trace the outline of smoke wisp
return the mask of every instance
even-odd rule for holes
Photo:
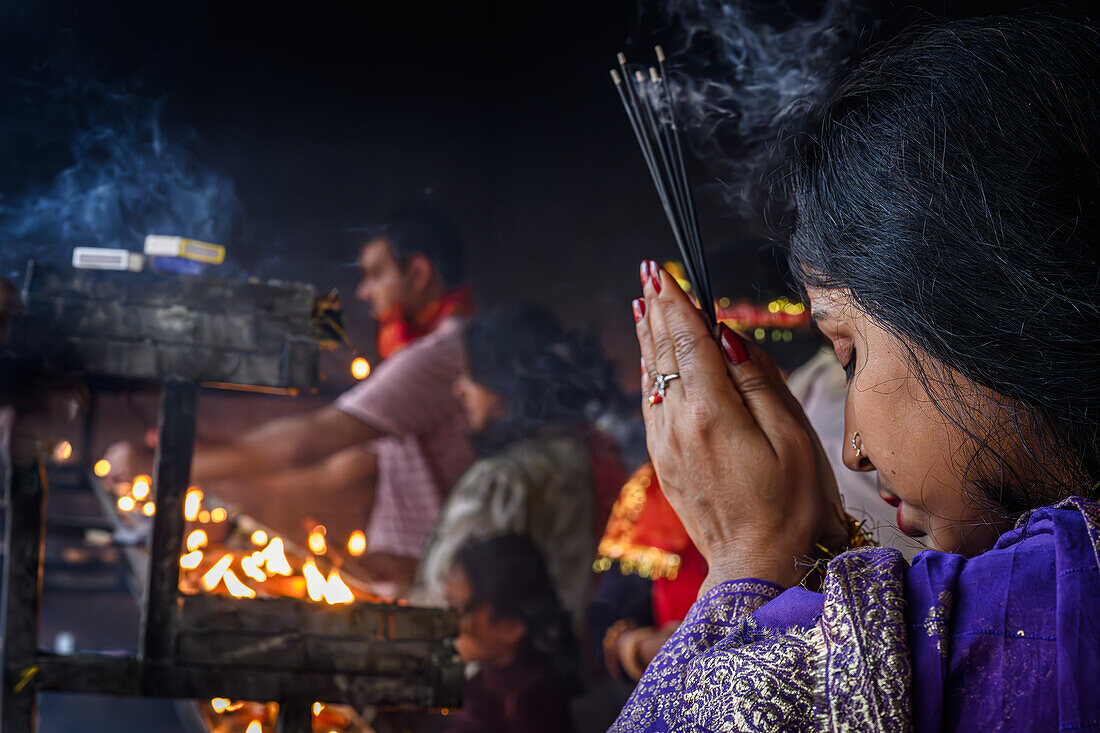
[[[46,145],[50,136],[65,136],[68,149],[65,161],[50,180],[40,183],[9,182],[7,187],[22,190],[0,192],[0,264],[7,273],[21,269],[27,259],[59,264],[69,261],[74,246],[116,247],[140,251],[145,234],[173,234],[231,245],[244,225],[244,212],[232,181],[204,166],[196,150],[196,135],[185,128],[166,125],[164,99],[146,99],[120,86],[70,80],[57,85],[23,84],[22,109],[10,112],[22,118],[15,123],[25,131],[38,125],[39,133],[31,133],[39,145]]]
[[[718,178],[723,199],[744,219],[755,220],[787,205],[772,184],[774,170],[785,161],[793,136],[813,126],[840,72],[865,34],[870,14],[849,0],[828,0],[809,9],[797,9],[789,3],[719,2],[712,0],[671,0],[654,9],[665,22],[672,41],[664,46],[670,52],[670,79],[678,120],[694,150]]]

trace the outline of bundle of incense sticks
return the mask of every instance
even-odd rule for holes
[[[665,56],[661,46],[656,46],[657,67],[628,64],[624,54],[618,54],[619,70],[612,69],[610,73],[639,145],[681,253],[686,274],[701,308],[713,329],[716,322],[715,309],[695,207],[689,183],[672,96],[665,69]]]

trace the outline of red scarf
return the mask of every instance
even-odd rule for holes
[[[378,319],[377,348],[380,355],[384,360],[417,339],[431,332],[446,318],[452,316],[464,316],[472,314],[474,310],[473,298],[469,286],[464,285],[446,293],[426,306],[410,321],[403,308],[394,306],[386,310]]]

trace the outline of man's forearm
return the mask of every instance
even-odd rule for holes
[[[249,432],[236,441],[227,444],[196,446],[192,467],[192,480],[196,482],[256,477],[288,469],[315,464],[348,447],[380,437],[382,432],[332,407],[325,407],[313,413],[276,420]]]

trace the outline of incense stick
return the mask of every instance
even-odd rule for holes
[[[709,280],[705,253],[700,236],[698,220],[684,158],[671,91],[665,69],[665,57],[660,45],[655,50],[660,71],[652,66],[648,68],[648,76],[639,68],[629,69],[624,53],[617,56],[621,72],[612,69],[611,75],[677,243],[688,279],[703,311],[711,326],[716,324],[715,308]]]

